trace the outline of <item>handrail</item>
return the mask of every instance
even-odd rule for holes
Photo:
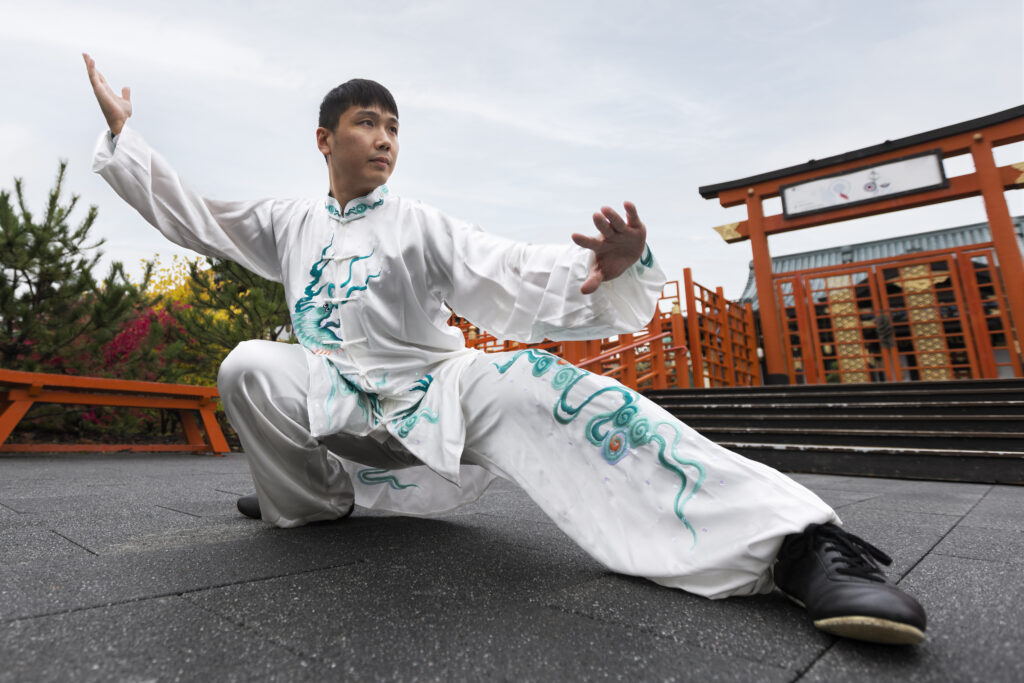
[[[588,359],[583,359],[575,365],[581,368],[610,358],[624,351],[632,349],[659,338],[671,337],[670,333],[663,331],[660,331],[650,334],[628,345],[619,346],[592,358]],[[686,345],[677,345],[679,346],[665,347],[664,351],[672,351],[686,349]]]
[[[179,394],[214,398],[219,395],[216,387],[166,383],[140,380],[131,380],[45,373],[0,369],[0,385],[47,386],[54,386],[96,390],[142,392],[158,394]]]
[[[652,381],[655,387],[672,385],[681,388],[704,385],[707,368],[722,368],[729,377],[710,377],[709,381],[715,385],[758,383],[758,367],[755,354],[754,321],[751,307],[726,300],[720,287],[713,291],[694,282],[689,269],[684,269],[684,287],[677,281],[668,282],[663,287],[656,312],[642,337],[636,338],[629,334],[598,340],[551,341],[535,344],[502,340],[453,314],[453,324],[462,330],[468,347],[491,353],[533,348],[552,352],[580,368],[590,368],[606,376],[614,376],[631,388]],[[730,326],[721,330],[722,346],[716,349],[718,331],[711,329],[702,334],[701,329],[709,323]],[[604,363],[615,366],[608,369],[593,367]],[[682,314],[684,300],[688,316]],[[648,350],[634,351],[647,345]],[[643,368],[650,363],[650,372]],[[645,373],[638,378],[638,371]]]
[[[216,420],[218,391],[216,387],[170,384],[158,382],[90,377],[0,369],[0,452],[45,452],[49,450],[102,451],[129,450],[157,451],[152,445],[130,444],[6,444],[7,439],[32,406],[38,403],[46,403],[177,410],[188,444],[168,444],[160,447],[165,450],[211,451],[217,454],[229,452],[230,448]],[[192,411],[197,411],[207,435],[204,439]]]

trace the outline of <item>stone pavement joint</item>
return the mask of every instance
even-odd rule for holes
[[[890,575],[924,604],[929,614],[928,639],[917,647],[897,648],[840,640],[815,630],[801,609],[777,594],[712,601],[608,572],[571,543],[525,494],[507,482],[498,482],[474,505],[431,519],[390,516],[359,509],[347,520],[282,531],[242,517],[235,510],[235,497],[253,489],[244,454],[218,458],[177,455],[64,454],[0,457],[0,682],[144,680],[284,680],[634,680],[841,681],[1024,680],[1024,487],[818,475],[794,475],[839,511],[847,527],[894,556]]]

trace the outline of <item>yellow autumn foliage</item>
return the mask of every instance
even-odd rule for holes
[[[150,262],[153,263],[153,273],[147,291],[151,294],[161,296],[161,302],[154,308],[161,309],[169,302],[188,305],[193,299],[194,295],[189,283],[190,278],[189,273],[191,264],[195,264],[203,276],[209,277],[211,272],[204,257],[200,256],[187,257],[174,254],[169,262],[162,261],[160,255],[156,254]],[[229,314],[229,310],[223,310],[215,313],[214,318],[226,318]]]

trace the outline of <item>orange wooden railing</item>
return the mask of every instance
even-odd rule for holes
[[[694,372],[694,384],[698,387],[749,386],[761,384],[759,363],[756,355],[757,343],[752,307],[749,302],[743,305],[725,299],[721,286],[714,291],[693,282],[690,268],[685,268],[684,273],[684,285],[688,315],[688,328],[693,367],[701,369]]]
[[[678,280],[666,283],[654,317],[643,330],[606,339],[529,344],[498,339],[454,314],[449,322],[463,331],[468,346],[488,352],[501,352],[532,348],[546,350],[587,371],[615,378],[628,387],[638,390],[760,384],[760,376],[756,355],[756,342],[750,305],[743,306],[724,300],[720,287],[716,294],[692,282],[689,269],[685,270],[687,310],[696,314],[683,318]],[[691,344],[686,344],[688,325]]]
[[[220,454],[230,450],[216,419],[217,389],[213,387],[29,372],[0,369],[0,451],[11,452],[118,451],[205,451]],[[48,403],[168,409],[178,410],[187,444],[4,444],[25,413],[36,403]],[[209,440],[205,441],[193,414],[197,411]]]

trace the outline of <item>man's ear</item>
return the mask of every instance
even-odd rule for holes
[[[330,139],[333,133],[329,129],[322,127],[318,127],[316,130],[316,136],[317,146],[320,152],[326,157],[330,155],[331,151],[330,144]]]

